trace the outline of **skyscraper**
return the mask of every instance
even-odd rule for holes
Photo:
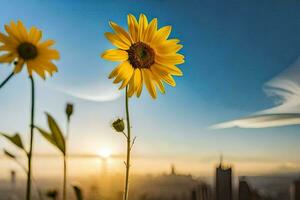
[[[252,191],[249,185],[243,176],[239,181],[239,188],[238,192],[239,200],[252,200]]]
[[[258,192],[259,191],[257,191],[251,187],[251,186],[247,181],[245,177],[241,177],[239,181],[239,190],[238,197],[239,195],[239,200],[259,200],[264,199],[266,198],[262,198]]]
[[[222,159],[222,155],[221,157],[219,166],[216,169],[216,183],[215,187],[216,191],[216,200],[232,200],[232,171],[231,167],[227,167],[223,166]]]

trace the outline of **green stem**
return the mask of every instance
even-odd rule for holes
[[[67,198],[67,163],[68,155],[67,151],[69,135],[70,123],[70,117],[68,117],[67,120],[67,124],[65,140],[65,146],[64,163],[64,172],[63,189],[63,200],[66,200]]]
[[[34,130],[34,116],[35,98],[35,92],[34,81],[32,76],[30,76],[31,84],[31,116],[30,133],[30,148],[28,154],[28,165],[27,182],[26,199],[26,200],[30,200],[31,198],[31,183],[32,163],[32,154],[33,148]]]
[[[64,173],[63,188],[63,200],[66,200],[66,192],[67,178],[67,167],[66,156],[65,154],[63,160],[64,158],[64,171],[63,169]]]
[[[69,137],[70,121],[70,119],[68,116],[67,121],[66,134],[65,140],[67,141]]]
[[[32,181],[38,194],[40,200],[43,200],[43,196],[41,190],[40,190],[36,181],[34,178],[35,177],[32,177]],[[25,173],[26,175],[28,172],[26,168],[19,160],[15,159],[14,159],[16,163],[20,166]]]
[[[127,144],[126,167],[125,185],[124,191],[123,200],[127,200],[128,199],[129,187],[129,182],[130,164],[130,160],[131,154],[130,156],[131,150],[131,142],[130,125],[129,109],[128,102],[128,96],[127,92],[128,90],[128,86],[126,86],[125,94],[126,92],[125,99],[126,112],[127,130]]]
[[[14,73],[15,72],[11,72],[7,78],[0,84],[0,88],[1,88],[13,77]]]

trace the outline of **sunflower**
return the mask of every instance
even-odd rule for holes
[[[184,74],[176,65],[184,63],[184,56],[177,53],[183,46],[180,44],[178,39],[168,39],[171,32],[171,26],[165,26],[159,29],[157,27],[157,20],[155,17],[149,24],[146,15],[141,14],[138,21],[133,15],[129,14],[127,17],[129,33],[114,22],[110,22],[110,26],[114,31],[114,33],[107,32],[104,36],[118,49],[109,49],[102,53],[101,57],[107,60],[121,62],[110,74],[108,78],[114,78],[114,83],[118,83],[122,82],[119,89],[123,89],[124,87],[128,86],[127,94],[130,98],[134,93],[138,98],[142,92],[143,84],[145,84],[150,94],[153,98],[157,97],[157,87],[161,93],[165,93],[164,82],[174,87],[176,84],[172,76],[181,76]]]
[[[55,64],[53,64],[52,60],[59,60],[59,53],[57,50],[49,48],[56,43],[52,40],[48,40],[41,42],[42,32],[35,27],[31,27],[28,32],[25,27],[21,21],[18,21],[16,24],[13,20],[9,25],[5,25],[5,29],[8,35],[0,33],[0,52],[2,51],[6,52],[0,55],[0,63],[14,63],[15,66],[14,71],[15,74],[20,72],[25,64],[29,74],[31,77],[34,70],[37,74],[45,80],[45,72],[47,72],[51,75],[55,72],[57,72],[57,68]]]

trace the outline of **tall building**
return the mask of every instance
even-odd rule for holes
[[[204,183],[202,183],[200,184],[193,189],[191,195],[191,200],[212,200],[212,194],[211,187],[208,185]]]
[[[300,200],[300,179],[299,179],[295,181],[294,182],[291,187],[290,196],[291,200]]]
[[[239,200],[252,200],[252,191],[249,185],[243,176],[239,181],[239,185],[238,194]]]
[[[222,160],[222,156],[218,167],[216,169],[216,178],[215,187],[216,191],[215,196],[216,194],[216,200],[232,200],[232,171],[231,167],[227,167],[223,166]]]
[[[262,198],[256,190],[252,188],[250,184],[246,181],[245,177],[242,177],[239,181],[239,187],[238,194],[239,200],[259,200],[264,199],[266,198]]]

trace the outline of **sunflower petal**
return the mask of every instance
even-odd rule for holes
[[[163,55],[175,54],[178,51],[184,46],[180,44],[176,44],[179,43],[175,40],[167,40],[155,46],[155,49],[158,54]]]
[[[1,46],[0,47],[0,51],[14,51],[14,47],[13,47],[10,45],[3,45]]]
[[[171,75],[166,75],[168,76],[163,76],[162,78],[165,82],[171,86],[175,87],[176,86],[176,82],[175,81]]]
[[[14,38],[12,39],[18,42],[21,42],[18,32],[16,28],[16,26],[14,22],[12,20],[11,25],[12,26],[6,25],[5,24],[5,28],[6,32],[10,35],[8,36],[11,36],[11,38]]]
[[[41,31],[35,27],[31,27],[29,33],[29,41],[33,43],[33,44],[37,44],[40,40],[42,36],[42,31]]]
[[[127,95],[130,97],[132,97],[132,96],[134,93],[135,92],[134,87],[134,78],[132,77],[129,82],[128,85]]]
[[[133,72],[133,68],[131,67],[130,63],[126,61],[126,62],[121,63],[120,66],[120,70],[119,68],[118,73],[114,81],[112,82],[114,83],[118,83],[122,81],[123,80],[127,80],[128,77],[130,81],[130,79],[129,75],[131,76]]]
[[[128,33],[121,27],[115,23],[114,22],[110,22],[110,25],[113,29],[118,35],[122,40],[125,43],[130,46],[132,43],[132,39]]]
[[[135,17],[136,16],[131,15],[133,14],[128,14],[130,15],[127,15],[128,28],[132,39],[134,41],[132,42],[137,42],[138,40],[138,23]]]
[[[1,55],[0,58],[0,63],[11,63],[16,57],[17,56],[13,53],[6,53],[8,54]]]
[[[10,37],[4,34],[0,33],[0,42],[8,45],[15,46],[19,43],[17,40],[12,37]]]
[[[139,97],[140,97],[143,87],[143,75],[142,77],[142,81],[139,87],[136,92],[136,96]]]
[[[7,43],[9,41],[9,37],[2,33],[0,33],[0,42],[5,43]]]
[[[152,41],[150,42],[153,43],[155,45],[160,43],[168,38],[171,32],[172,27],[170,26],[166,26],[161,28],[155,33],[155,35]]]
[[[126,85],[127,87],[127,85],[132,78],[134,73],[134,69],[130,66],[129,66],[127,70],[126,68],[126,73],[125,71],[123,75],[124,79],[120,87],[119,88],[120,90],[124,88]],[[129,63],[127,64],[130,65]]]
[[[155,99],[157,94],[156,92],[156,88],[154,86],[152,79],[152,72],[150,70],[146,69],[142,69],[143,76],[144,80],[144,82],[152,98]]]
[[[170,85],[174,87],[176,86],[176,83],[172,76],[164,71],[163,71],[156,67],[152,67],[151,70],[153,72],[153,76],[156,77],[157,77],[165,82]]]
[[[118,75],[119,71],[121,68],[121,64],[120,64],[114,69],[113,70],[110,74],[108,78],[110,79],[113,78]]]
[[[34,60],[30,60],[26,62],[29,74],[32,76],[32,71],[36,72],[41,78],[45,80],[46,76],[45,78],[45,70],[41,67],[40,63]]]
[[[142,84],[142,76],[141,71],[138,67],[136,70],[135,68],[134,79],[134,90],[137,91],[139,89]]]
[[[144,41],[143,38],[144,40],[144,35],[148,25],[148,21],[146,16],[143,14],[141,14],[139,20],[138,36],[138,41]]]
[[[130,47],[130,45],[129,45],[124,42],[123,41],[118,35],[108,32],[106,32],[105,35],[108,40],[114,45],[119,48],[124,50],[128,50]]]
[[[39,58],[43,60],[49,60],[51,59],[58,60],[60,59],[60,55],[58,51],[54,49],[39,49]]]
[[[27,41],[28,38],[28,34],[26,29],[22,22],[19,20],[18,20],[17,24],[17,28],[19,32],[20,37],[22,41]]]
[[[146,42],[149,42],[149,44],[152,40],[156,31],[157,31],[157,18],[154,18],[149,24],[146,30],[144,35],[144,39],[142,39]]]
[[[109,49],[102,53],[101,57],[104,59],[112,61],[124,61],[128,60],[128,54],[127,52],[123,50],[113,49]]]
[[[40,48],[47,48],[54,45],[55,43],[55,41],[53,40],[45,40],[47,41],[42,42],[37,46]]]
[[[154,79],[155,84],[157,85],[159,89],[162,94],[165,94],[165,89],[163,84],[161,80],[159,79]]]
[[[36,59],[35,62],[39,64],[39,68],[43,70],[44,71],[46,71],[52,76],[54,72],[57,72],[58,70],[56,65],[50,61],[49,60],[45,61],[45,60]]]
[[[140,97],[143,87],[143,74],[141,70],[140,69],[136,69],[137,73],[136,71],[135,77],[136,75],[135,80],[136,80],[135,84],[136,96],[139,97]]]
[[[184,63],[184,56],[180,54],[166,55],[163,56],[158,54],[155,57],[155,62],[156,62],[163,65],[173,65],[180,64]]]
[[[57,66],[51,62],[46,62],[44,65],[45,68],[47,68],[46,72],[47,71],[52,77],[53,73],[54,73],[58,71]]]
[[[177,67],[174,65],[165,65],[156,64],[152,65],[151,69],[153,68],[157,68],[157,69],[166,73],[167,74],[169,74],[177,76],[183,76],[183,74],[181,70]]]

